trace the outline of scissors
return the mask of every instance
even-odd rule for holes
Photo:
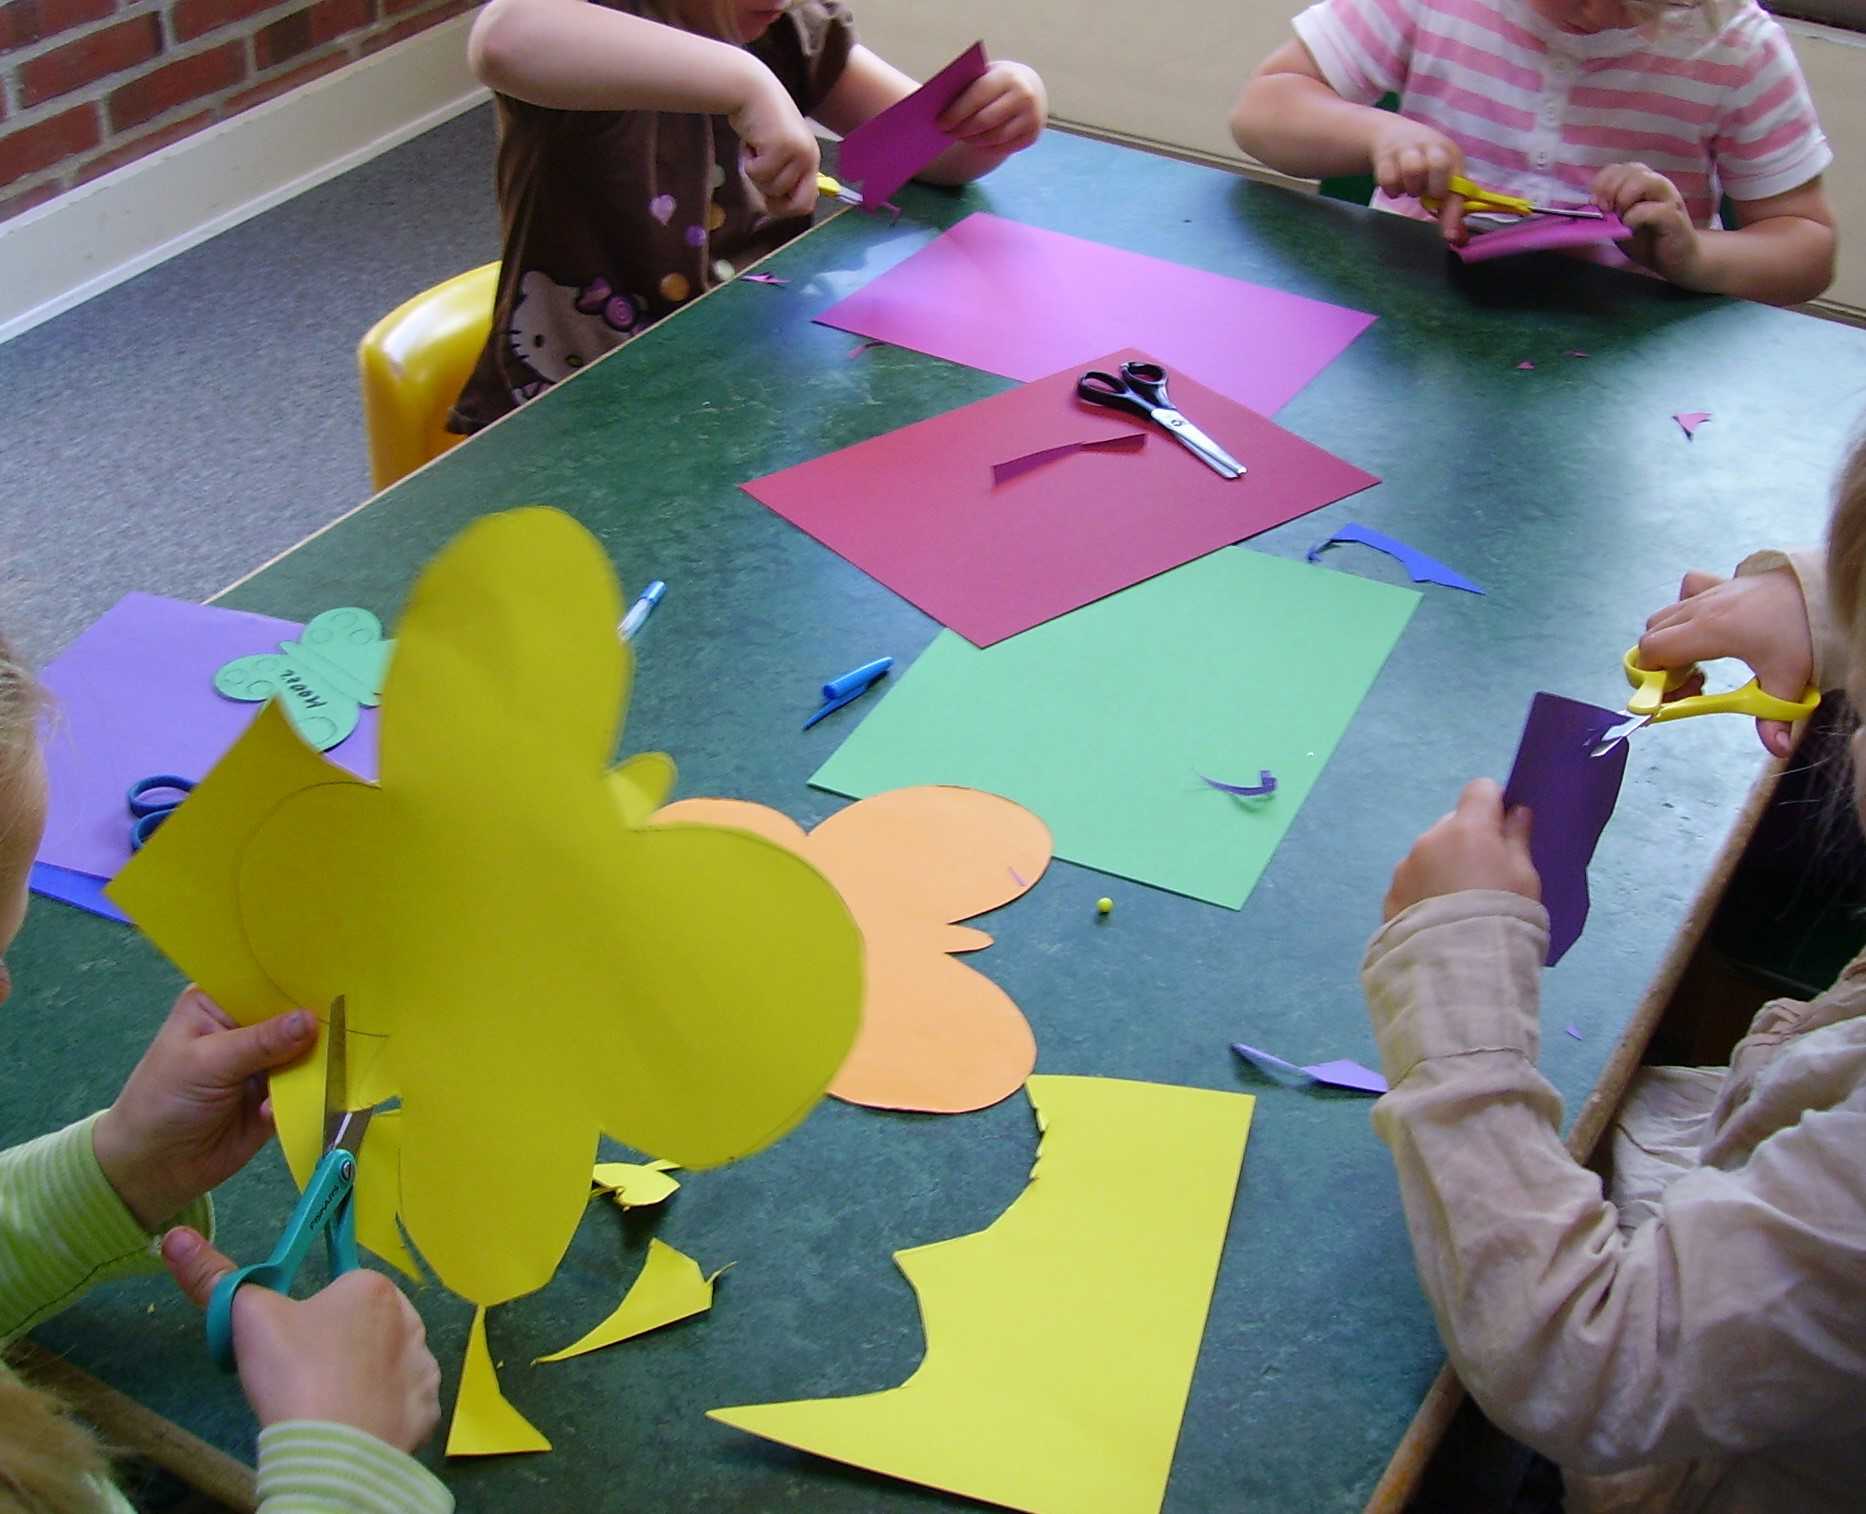
[[[290,1217],[274,1251],[266,1261],[237,1269],[222,1278],[211,1295],[206,1316],[206,1333],[211,1358],[224,1370],[234,1369],[233,1304],[239,1288],[249,1284],[287,1293],[312,1242],[322,1233],[333,1278],[359,1268],[354,1199],[357,1155],[372,1111],[347,1109],[345,1000],[340,996],[333,1002],[324,1032],[328,1043],[324,1094],[325,1150]]]
[[[1160,365],[1144,361],[1123,362],[1119,377],[1097,369],[1086,372],[1078,379],[1077,396],[1085,402],[1126,412],[1161,426],[1222,477],[1233,480],[1244,475],[1247,469],[1174,407],[1167,390],[1167,371]]]
[[[820,172],[817,176],[817,185],[820,196],[828,196],[848,205],[860,207],[866,203],[862,194],[852,188],[843,185],[831,175]],[[877,208],[889,212],[893,221],[898,221],[902,213],[899,207],[890,202],[877,202]]]
[[[1465,197],[1465,213],[1474,214],[1525,217],[1533,215],[1551,215],[1577,219],[1603,219],[1603,212],[1596,207],[1560,207],[1537,204],[1525,198],[1506,194],[1485,187],[1465,177],[1453,175],[1448,182],[1449,193]],[[1443,205],[1442,198],[1435,196],[1422,196],[1420,203],[1435,214]]]
[[[1810,685],[1798,703],[1767,694],[1754,678],[1737,689],[1716,693],[1705,693],[1669,701],[1663,697],[1683,686],[1700,672],[1696,664],[1670,670],[1651,670],[1639,665],[1637,645],[1624,654],[1623,667],[1628,684],[1635,690],[1625,707],[1632,719],[1603,737],[1606,746],[1649,724],[1709,714],[1736,713],[1762,719],[1793,723],[1811,714],[1820,705],[1820,690]]]
[[[139,850],[196,786],[193,781],[174,774],[160,774],[143,778],[132,784],[127,793],[127,806],[132,819],[130,831],[130,846],[132,853]]]

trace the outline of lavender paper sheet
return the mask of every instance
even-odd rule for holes
[[[1503,799],[1507,809],[1526,804],[1532,812],[1531,850],[1550,920],[1550,940],[1545,965],[1555,966],[1580,936],[1589,912],[1588,868],[1601,834],[1614,809],[1622,785],[1628,754],[1627,741],[1619,740],[1600,756],[1592,755],[1605,733],[1625,720],[1624,714],[1543,692],[1534,697]]]

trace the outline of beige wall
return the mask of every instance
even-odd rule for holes
[[[983,37],[993,56],[1025,60],[1044,74],[1056,120],[1242,166],[1224,123],[1242,79],[1257,62],[1290,34],[1289,20],[1303,5],[1249,0],[1155,0],[1143,5],[1100,0],[948,0],[922,7],[902,0],[857,0],[857,16],[864,41],[889,60],[922,78],[938,69],[974,37]],[[1866,176],[1855,167],[1866,144],[1866,37],[1790,22],[1796,46],[1840,165],[1827,176],[1843,228],[1840,276],[1829,296],[1833,302],[1866,314]]]

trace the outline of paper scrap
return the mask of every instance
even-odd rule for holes
[[[45,667],[40,680],[52,697],[40,737],[51,786],[47,823],[37,862],[100,879],[113,878],[130,857],[126,792],[138,779],[163,772],[200,779],[254,720],[255,709],[220,698],[213,689],[214,672],[230,659],[298,636],[300,626],[274,618],[133,592],[125,596]],[[368,777],[375,772],[375,714],[366,710],[350,740],[334,755],[346,766]],[[85,886],[52,875],[39,880],[86,893]]]
[[[715,1409],[710,1418],[779,1443],[891,1476],[1014,1509],[1089,1514],[1154,1514],[1162,1502],[1234,1199],[1254,1102],[1246,1095],[1088,1077],[1036,1076],[1027,1085],[1042,1135],[1031,1183],[991,1226],[975,1234],[895,1254],[919,1301],[927,1343],[925,1358],[902,1386],[865,1395]],[[1147,1193],[1145,1224],[1108,1197],[1120,1193]]]
[[[650,1240],[647,1262],[619,1305],[609,1316],[573,1344],[553,1353],[535,1358],[534,1365],[564,1360],[631,1338],[710,1309],[718,1271],[704,1278],[696,1261],[656,1238]]]
[[[765,273],[747,273],[740,276],[744,281],[774,286],[787,286],[791,281],[787,278]]]
[[[1710,412],[1691,411],[1674,414],[1673,419],[1680,427],[1688,440],[1694,440],[1696,430],[1713,417]]]
[[[1241,785],[1224,782],[1200,773],[1201,780],[1213,788],[1240,797],[1265,797],[1275,792],[1277,784],[1274,774],[1266,769],[1260,771],[1257,784],[1251,785]]]
[[[838,148],[837,173],[842,180],[860,185],[864,211],[890,199],[897,191],[956,142],[933,123],[988,69],[983,43],[974,44],[913,93],[874,116],[846,136]]]
[[[1307,551],[1307,561],[1319,562],[1325,549],[1339,543],[1360,543],[1394,558],[1405,568],[1414,583],[1431,583],[1480,595],[1486,593],[1480,586],[1440,561],[1400,540],[1358,523],[1350,523]]]
[[[1627,764],[1628,742],[1617,740],[1598,756],[1593,755],[1607,731],[1624,723],[1624,714],[1544,692],[1535,694],[1503,799],[1507,809],[1526,804],[1532,812],[1531,856],[1541,881],[1542,900],[1550,916],[1550,941],[1545,965],[1555,965],[1581,935],[1589,910],[1587,868],[1617,801]]]
[[[851,358],[859,356],[871,349],[888,345],[886,341],[878,339],[868,339],[860,342],[846,352],[844,357]]]
[[[1108,367],[1101,355],[1143,333],[1148,347],[1172,373],[1171,389],[1180,409],[1257,474],[1257,460],[1215,430],[1180,391],[1182,369],[1232,400],[1268,416],[1280,409],[1373,322],[1370,315],[978,211],[816,318],[821,323],[1025,382],[1066,368]]]
[[[457,1399],[446,1446],[447,1456],[476,1456],[549,1451],[552,1444],[511,1405],[501,1392],[486,1340],[485,1307],[475,1308]]]
[[[363,707],[377,705],[393,644],[382,637],[380,621],[365,609],[346,607],[323,612],[309,621],[297,638],[283,641],[278,650],[235,658],[216,670],[213,687],[222,695],[234,701],[256,703],[277,699],[304,740],[323,751],[344,742],[355,728]]]
[[[1466,242],[1451,249],[1466,264],[1539,251],[1573,248],[1627,240],[1633,235],[1617,215],[1607,213],[1600,217],[1532,216],[1512,225],[1474,235]]]
[[[1041,876],[1051,860],[1050,834],[1039,818],[1007,799],[962,788],[927,786],[882,793],[848,806],[806,832],[778,811],[739,801],[704,799],[677,802],[656,815],[657,825],[689,821],[743,828],[804,856],[838,888],[861,930],[867,951],[861,1029],[828,1091],[840,1099],[873,1107],[954,1114],[995,1104],[1021,1086],[1036,1061],[1035,1039],[1021,1010],[998,985],[952,957],[990,945],[991,936],[954,924],[1020,898]]]
[[[1233,1051],[1262,1070],[1351,1091],[1383,1094],[1389,1090],[1384,1076],[1352,1060],[1340,1059],[1302,1066],[1298,1066],[1267,1051],[1242,1043],[1232,1043]]]
[[[623,1209],[651,1206],[662,1202],[680,1188],[680,1182],[669,1174],[674,1165],[659,1159],[646,1164],[616,1162],[595,1164],[592,1173],[592,1184],[599,1191],[608,1195]]]
[[[1565,1029],[1566,1034],[1578,1041],[1584,1039],[1583,1034],[1578,1027],[1573,1024],[1569,1024]]]
[[[1113,370],[1148,356],[1132,348],[1096,357],[1012,390],[747,483],[745,491],[973,643],[986,647],[1147,578],[1371,486],[1379,480],[1205,386],[1199,374],[1173,369],[1170,393],[1181,411],[1250,468],[1247,487],[1220,477],[1177,443],[1165,439],[1120,462],[1121,488],[1083,488],[1083,462],[1068,461],[1032,470],[1002,492],[991,481],[993,463],[1060,445],[1136,433],[1140,422],[1078,402],[1075,385],[1085,366]]]
[[[1518,362],[1515,366],[1518,371],[1535,371],[1536,365],[1533,361],[1527,360],[1523,360]]]
[[[1002,484],[1034,468],[1079,452],[1138,452],[1148,440],[1144,431],[1128,434],[1060,444],[991,464],[994,484]]]
[[[982,651],[952,633],[941,634],[810,781],[817,787],[859,797],[910,785],[955,784],[1005,796],[1044,819],[1058,857],[1232,908],[1242,905],[1305,801],[1420,599],[1418,592],[1239,548],[1216,552]],[[1276,802],[1233,806],[1223,825],[1213,825],[1212,792],[1188,771],[1187,753],[1244,753],[1279,779]],[[1214,698],[1211,671],[1214,647],[1300,646],[1303,655],[1229,659],[1223,698]]]
[[[1587,351],[1572,349],[1567,351],[1564,355],[1572,359],[1585,359],[1591,356]]]

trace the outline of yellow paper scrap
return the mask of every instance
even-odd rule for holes
[[[623,1341],[710,1309],[718,1272],[703,1277],[696,1261],[657,1239],[652,1239],[643,1269],[616,1309],[585,1336],[562,1350],[534,1359],[534,1364],[559,1361]]]
[[[597,1163],[593,1170],[591,1183],[625,1209],[649,1206],[662,1202],[680,1188],[680,1183],[668,1174],[673,1164],[658,1160],[646,1164],[620,1163]]]
[[[418,1284],[424,1281],[421,1269],[404,1241],[397,1224],[402,1116],[399,1110],[377,1111],[370,1119],[357,1160],[355,1197],[357,1239],[360,1244]]]
[[[507,1401],[500,1390],[487,1342],[484,1307],[477,1307],[474,1314],[460,1385],[446,1448],[447,1456],[472,1456],[549,1451],[552,1444]]]
[[[1234,1198],[1254,1103],[1248,1095],[1088,1077],[1033,1076],[1026,1087],[1045,1129],[1030,1184],[998,1220],[982,1232],[896,1254],[920,1301],[927,1346],[921,1365],[901,1387],[864,1395],[713,1410],[711,1418],[783,1444],[903,1479],[1034,1514],[1153,1514],[1162,1503]],[[1124,1192],[1147,1195],[1139,1210],[1110,1201]]]

